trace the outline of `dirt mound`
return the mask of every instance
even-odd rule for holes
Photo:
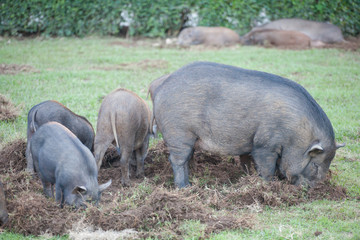
[[[110,148],[106,153],[104,161],[99,173],[99,184],[112,179],[113,183],[103,194],[99,207],[89,205],[87,209],[74,209],[68,206],[62,209],[53,199],[48,199],[44,196],[40,179],[34,178],[24,171],[26,164],[25,154],[26,144],[24,140],[17,140],[5,146],[0,153],[0,167],[1,179],[4,184],[10,217],[10,221],[3,227],[8,230],[25,234],[37,235],[47,233],[62,235],[72,230],[74,225],[80,222],[95,229],[120,231],[131,228],[138,232],[139,236],[144,237],[170,238],[179,239],[184,238],[182,227],[189,220],[199,221],[204,227],[203,236],[207,236],[211,233],[229,229],[250,228],[255,224],[255,216],[251,214],[243,215],[239,209],[248,208],[259,212],[265,207],[289,206],[317,199],[326,199],[337,200],[347,198],[345,189],[330,183],[331,176],[322,184],[307,191],[303,189],[289,184],[285,181],[278,181],[267,182],[256,176],[247,175],[242,172],[238,159],[206,154],[196,150],[190,165],[192,186],[185,189],[179,190],[173,188],[173,181],[172,170],[168,160],[168,152],[165,145],[162,141],[149,150],[148,156],[145,161],[145,179],[137,179],[132,176],[132,186],[126,188],[121,185],[121,175],[120,168],[115,168],[110,165],[119,159],[115,148]]]
[[[231,214],[225,216],[215,215],[209,207],[205,206],[193,196],[185,196],[185,192],[173,190],[169,190],[159,187],[149,187],[147,191],[140,192],[135,189],[132,190],[137,193],[138,200],[136,202],[136,206],[129,209],[129,203],[125,200],[105,204],[107,205],[101,209],[92,207],[88,213],[89,224],[101,227],[104,230],[121,230],[131,228],[143,230],[150,229],[151,232],[142,231],[145,237],[152,237],[156,236],[162,238],[163,231],[166,229],[167,234],[171,233],[172,237],[178,238],[181,236],[180,225],[185,220],[198,220],[206,225],[205,233],[207,234],[226,229],[249,228],[252,224],[252,216],[242,217],[236,217]],[[135,195],[128,196],[129,200]]]
[[[20,110],[18,106],[17,108],[9,99],[7,99],[4,95],[0,94],[0,121],[14,121],[19,115]]]
[[[0,64],[0,74],[15,75],[15,74],[27,72],[28,73],[36,73],[40,71],[38,70],[33,67],[29,65],[8,64],[7,64]]]
[[[135,70],[142,69],[140,70],[155,69],[163,69],[168,67],[168,62],[164,60],[152,60],[146,59],[138,62],[124,63],[116,65],[108,66],[97,66],[93,68],[95,69],[108,71],[119,70]]]
[[[20,172],[24,169],[26,168],[26,158],[25,154],[26,148],[26,141],[23,139],[19,139],[9,143],[5,146],[3,148],[0,152],[0,174],[12,173],[16,173]]]

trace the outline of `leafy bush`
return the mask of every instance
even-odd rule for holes
[[[323,0],[305,0],[301,1],[289,0],[278,1],[274,0],[164,0],[95,0],[91,1],[83,0],[3,0],[0,4],[0,34],[14,36],[34,34],[41,34],[53,36],[83,36],[94,33],[103,34],[119,34],[123,26],[127,25],[129,35],[134,36],[160,37],[175,36],[185,26],[189,25],[189,17],[191,13],[197,13],[197,24],[204,26],[224,26],[235,30],[240,34],[246,33],[255,25],[262,21],[264,17],[273,20],[281,18],[300,18],[321,21],[328,21],[340,27],[345,35],[356,35],[360,33],[360,19],[358,15],[360,11],[360,1],[356,0],[331,1]]]
[[[123,20],[121,15],[124,5],[122,0],[97,0],[93,1],[81,0],[5,0],[0,6],[0,34],[12,35],[33,34],[37,34],[41,33],[46,35],[65,36],[82,36],[96,32],[103,34],[118,34],[120,24]]]

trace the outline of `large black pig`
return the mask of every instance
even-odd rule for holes
[[[259,175],[268,180],[272,179],[277,169],[294,184],[302,184],[312,186],[325,177],[335,153],[336,149],[342,146],[335,143],[333,128],[325,113],[307,91],[300,85],[290,80],[271,74],[255,71],[209,62],[196,62],[181,68],[173,73],[156,88],[153,99],[155,119],[170,153],[169,159],[173,167],[175,184],[181,188],[189,185],[189,177],[188,162],[192,155],[195,143],[204,150],[223,155],[246,155],[251,154],[254,159]]]
[[[3,187],[3,185],[0,181],[0,225],[2,225],[8,222],[8,214],[6,206],[6,202],[5,195]]]
[[[77,136],[82,143],[92,151],[93,151],[93,147],[95,134],[94,130],[90,122],[84,117],[78,115],[74,113],[69,109],[60,103],[56,101],[52,100],[48,100],[38,104],[31,108],[28,114],[27,139],[27,147],[26,151],[27,165],[27,169],[30,173],[34,173],[33,160],[30,151],[30,142],[32,136],[39,127],[44,124],[51,121],[59,122],[66,127],[73,133]]]
[[[64,203],[78,207],[86,205],[83,201],[93,201],[97,203],[100,199],[101,192],[111,185],[111,180],[104,184],[98,186],[98,171],[94,157],[88,148],[83,145],[75,135],[68,129],[64,126],[56,122],[50,122],[43,125],[36,131],[31,139],[30,149],[34,162],[35,169],[38,173],[44,188],[44,192],[47,197],[54,197],[54,184],[56,191],[56,201],[60,202],[62,207]]]

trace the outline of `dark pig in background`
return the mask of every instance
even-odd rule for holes
[[[201,44],[206,46],[210,46],[221,47],[234,45],[240,43],[240,38],[238,34],[234,31],[228,28],[222,27],[190,27],[182,30],[179,35],[177,43],[181,46],[199,45]]]
[[[6,205],[6,201],[5,194],[2,182],[0,182],[0,225],[2,225],[8,222],[8,214]]]
[[[56,101],[52,100],[48,100],[38,104],[31,108],[28,114],[27,139],[26,157],[27,161],[27,169],[30,173],[34,173],[33,159],[30,152],[30,145],[31,139],[36,130],[41,126],[46,123],[53,121],[58,122],[68,128],[71,132],[75,134],[80,141],[90,150],[93,151],[93,147],[95,134],[94,130],[90,122],[84,117],[78,115],[74,113],[69,109],[60,103]]]
[[[111,184],[111,180],[104,184],[98,186],[98,171],[94,157],[88,148],[83,145],[77,137],[68,129],[64,126],[56,122],[50,122],[41,126],[34,134],[31,139],[30,149],[34,162],[35,169],[40,177],[44,188],[44,192],[47,197],[54,197],[54,184],[56,191],[56,201],[60,202],[62,208],[64,204],[73,205],[76,207],[86,206],[85,201],[99,202],[101,193]]]
[[[157,89],[153,97],[154,115],[158,128],[161,132],[170,153],[169,159],[172,165],[175,184],[181,188],[189,185],[189,173],[188,162],[192,155],[195,143],[202,149],[211,152],[224,155],[251,155],[255,162],[258,174],[267,180],[271,180],[277,170],[294,184],[313,186],[324,178],[335,155],[336,149],[342,146],[336,144],[332,126],[327,116],[311,95],[300,85],[290,80],[271,74],[255,71],[209,62],[195,62],[181,68],[170,75]]]
[[[281,19],[270,22],[258,27],[253,28],[252,31],[263,29],[271,29],[284,30],[297,31],[302,33],[308,36],[312,41],[314,46],[316,42],[319,46],[322,43],[337,43],[345,41],[340,28],[330,23],[313,21],[293,18],[294,19]]]
[[[95,135],[94,153],[98,169],[100,168],[105,152],[110,145],[115,141],[119,155],[121,155],[120,164],[122,176],[122,184],[126,186],[130,185],[129,172],[129,165],[134,153],[135,156],[137,169],[136,170],[136,177],[143,177],[144,173],[144,160],[147,154],[149,139],[151,133],[151,114],[146,102],[133,92],[125,89],[119,88],[105,97],[101,105],[98,116],[96,136]]]

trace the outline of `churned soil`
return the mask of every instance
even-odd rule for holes
[[[1,180],[4,184],[10,221],[2,228],[27,235],[37,235],[44,234],[63,235],[73,231],[78,223],[105,231],[121,231],[125,229],[133,229],[138,233],[137,237],[145,238],[150,237],[182,239],[184,235],[182,224],[189,220],[199,221],[204,227],[202,234],[204,238],[215,232],[232,229],[241,229],[252,228],[256,222],[256,216],[250,211],[246,214],[240,209],[247,209],[260,211],[265,207],[289,206],[319,199],[341,200],[348,197],[344,188],[331,183],[331,173],[325,182],[309,190],[291,185],[285,181],[276,180],[267,182],[254,175],[247,175],[241,169],[239,158],[227,157],[221,157],[201,152],[196,150],[190,164],[190,170],[192,186],[181,190],[174,189],[172,171],[171,167],[167,159],[169,154],[164,143],[160,141],[157,145],[149,149],[148,155],[145,161],[145,179],[139,179],[131,176],[132,186],[124,188],[121,184],[121,172],[119,167],[113,167],[114,163],[120,160],[114,148],[108,148],[99,175],[99,183],[103,183],[112,178],[112,184],[102,195],[100,206],[89,205],[87,209],[75,209],[66,205],[62,210],[53,199],[46,198],[42,192],[42,186],[38,176],[32,177],[25,171],[26,165],[25,151],[26,143],[22,138],[6,145],[0,152],[0,170]]]
[[[20,111],[19,107],[14,105],[11,101],[11,100],[4,96],[5,95],[0,94],[0,121],[14,121],[19,115]]]

